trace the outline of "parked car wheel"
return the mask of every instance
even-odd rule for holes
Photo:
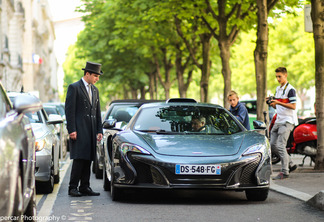
[[[114,181],[113,178],[112,178],[110,182],[110,187],[111,197],[113,201],[118,201],[122,199],[124,195],[123,196],[123,191],[119,188],[114,185]],[[114,173],[113,167],[112,166],[111,173],[112,177],[113,177]]]
[[[272,164],[276,164],[280,162],[280,156],[277,154],[272,152],[271,155],[271,160]]]
[[[58,168],[58,172],[57,175],[54,176],[54,183],[57,184],[59,183],[60,179],[60,172]]]
[[[95,164],[93,160],[92,165],[92,173],[95,174]]]
[[[245,191],[246,197],[249,201],[265,201],[267,199],[269,191],[269,189],[250,189]]]
[[[97,157],[96,157],[93,163],[94,166],[95,176],[97,179],[102,179],[103,177],[103,171],[104,170],[100,169],[99,168]]]
[[[21,173],[19,169],[19,175],[17,179],[16,189],[15,200],[13,215],[16,216],[20,217],[22,215],[23,211],[23,207],[22,202],[23,204],[22,187],[22,182]],[[19,221],[21,221],[20,219]]]
[[[37,214],[36,205],[36,189],[34,188],[33,196],[32,196],[28,205],[25,212],[26,218],[30,219],[30,218],[32,219],[27,221],[34,221],[36,222],[36,212]]]
[[[105,191],[110,191],[111,187],[110,186],[110,181],[108,179],[105,168],[103,170],[103,180],[104,182],[103,187]]]
[[[39,183],[40,186],[39,186],[44,193],[52,193],[54,188],[54,161],[52,158],[51,164],[51,168],[50,177],[48,181],[42,182]]]

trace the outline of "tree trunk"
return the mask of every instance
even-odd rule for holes
[[[148,76],[149,80],[149,91],[150,99],[152,99],[152,100],[156,98],[155,95],[155,76],[154,72],[150,72],[145,74]]]
[[[311,14],[313,25],[314,38],[315,46],[315,71],[316,71],[315,75],[316,97],[316,106],[317,128],[317,133],[318,137],[317,142],[317,155],[315,163],[315,169],[320,170],[324,170],[324,101],[323,97],[324,93],[324,36],[324,16],[323,18],[324,10],[324,5],[323,0],[311,0],[312,5],[311,8]]]
[[[224,81],[224,87],[223,104],[226,109],[230,108],[229,107],[229,103],[227,97],[231,89],[231,71],[229,62],[230,60],[230,45],[227,40],[221,40],[221,38],[220,37],[219,42],[220,53],[222,64],[222,73]]]
[[[267,58],[268,36],[268,25],[267,21],[268,13],[267,4],[267,0],[257,0],[257,5],[258,9],[257,13],[258,19],[257,36],[257,40],[256,47],[254,52],[255,70],[256,77],[257,93],[257,120],[261,120],[269,122],[268,115],[266,115],[267,119],[268,120],[264,120],[263,111],[268,110],[265,102],[267,87]]]
[[[128,94],[128,90],[125,85],[123,85],[123,89],[124,99],[129,99]]]
[[[165,80],[163,82],[163,80],[160,69],[160,65],[156,55],[154,55],[155,65],[156,63],[157,74],[158,78],[164,89],[165,93],[165,98],[166,100],[170,98],[170,90],[172,82],[170,76],[170,72],[173,66],[172,62],[171,61],[167,59],[167,53],[166,49],[161,49],[161,50],[163,54],[163,59],[164,71],[165,75],[164,76]]]
[[[176,73],[177,77],[178,85],[179,94],[180,98],[186,98],[187,88],[186,89],[184,79],[183,72],[184,70],[182,68],[182,55],[181,51],[178,51],[176,55],[176,60],[175,64],[176,68]]]
[[[201,102],[208,102],[208,88],[210,73],[211,62],[210,59],[210,43],[212,35],[210,34],[201,34],[200,37],[202,44],[202,50],[203,62],[201,72],[202,70],[201,76],[200,87],[200,96]]]
[[[140,92],[140,99],[146,100],[145,99],[145,93],[146,95],[145,85],[143,85],[142,87],[141,85]]]

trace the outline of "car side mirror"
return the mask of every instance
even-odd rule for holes
[[[103,123],[102,127],[105,129],[111,129],[115,127],[117,122],[117,120],[115,119],[108,119],[110,120],[105,120]]]
[[[265,123],[261,121],[257,120],[254,120],[253,123],[254,128],[257,129],[265,130],[267,127]]]
[[[13,101],[13,106],[16,111],[20,114],[20,113],[35,112],[41,109],[42,108],[42,104],[40,100],[36,97],[32,95],[28,95],[22,94],[16,97],[14,103]]]
[[[47,123],[50,124],[59,124],[63,123],[63,120],[61,116],[57,114],[50,114],[48,118],[48,119]]]

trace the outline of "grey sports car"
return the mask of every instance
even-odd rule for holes
[[[36,214],[35,168],[35,137],[30,123],[28,119],[24,114],[28,112],[40,110],[42,106],[41,101],[34,96],[28,95],[19,95],[14,103],[11,103],[0,81],[0,167],[0,211],[1,221],[22,221],[20,220],[25,214],[26,218],[34,218],[29,221],[33,221]]]
[[[108,143],[112,144],[107,147],[104,163],[104,188],[111,191],[112,200],[116,200],[125,197],[124,190],[132,188],[142,188],[173,189],[179,188],[200,189],[214,189],[244,191],[248,200],[263,201],[267,199],[269,190],[271,169],[271,153],[269,143],[266,137],[254,131],[247,131],[233,115],[221,106],[210,104],[204,104],[188,99],[171,99],[166,102],[158,103],[144,104],[133,117],[125,129],[115,134]],[[114,128],[116,120],[108,120],[103,123],[103,128]],[[197,129],[196,124],[199,119],[201,126]]]

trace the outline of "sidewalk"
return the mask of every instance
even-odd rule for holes
[[[294,163],[298,165],[298,168],[289,175],[289,178],[282,180],[271,180],[270,189],[284,194],[306,202],[320,209],[324,210],[324,171],[314,171],[314,162],[310,167],[310,157],[306,158],[303,166],[299,166],[302,162],[303,156],[293,154],[291,157]],[[272,166],[273,172],[272,177],[276,176],[280,172],[281,166],[281,162]]]

